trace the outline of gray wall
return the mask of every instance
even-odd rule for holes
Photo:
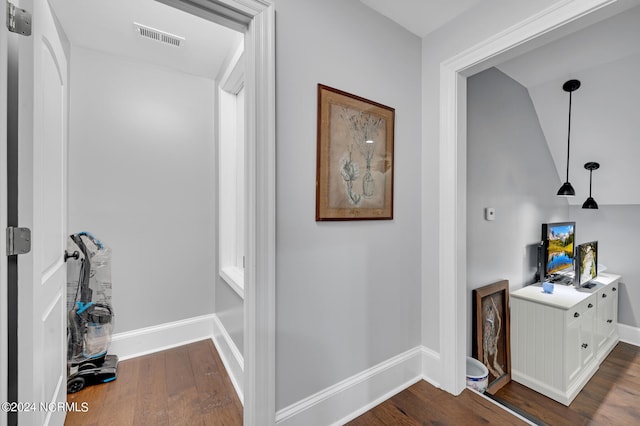
[[[467,79],[468,134],[467,143],[467,237],[468,337],[470,344],[472,333],[472,290],[502,279],[507,279],[512,290],[533,282],[536,271],[536,248],[540,240],[541,223],[568,220],[569,210],[567,200],[554,195],[561,184],[527,89],[495,68],[491,68]],[[495,221],[485,221],[484,210],[486,206],[496,208]],[[472,349],[469,343],[468,352]]]
[[[576,221],[576,231],[577,243],[585,242],[594,240],[598,240],[598,263],[607,266],[607,272],[616,273],[622,275],[619,297],[619,323],[634,327],[640,327],[640,289],[637,285],[640,281],[640,264],[635,248],[640,240],[640,227],[638,223],[640,216],[640,205],[600,205],[598,210],[584,210],[578,206],[572,206],[570,210],[571,220]],[[598,201],[597,175],[594,171],[594,182],[593,197]]]
[[[278,111],[277,116],[277,271],[276,408],[282,408],[420,344],[420,270],[421,266],[420,229],[421,216],[420,189],[420,39],[355,0],[276,0],[277,18],[276,50]],[[394,219],[385,221],[315,222],[317,83],[322,83],[390,106],[396,109]]]
[[[73,46],[71,55],[69,169],[69,232],[92,231],[113,249],[113,303],[116,315],[115,332],[122,332],[212,313],[216,256],[214,251],[215,227],[214,196],[215,192],[213,128],[213,81],[140,62]]]

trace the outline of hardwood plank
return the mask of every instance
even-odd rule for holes
[[[164,353],[166,370],[165,374],[166,378],[166,388],[168,397],[179,395],[187,390],[195,387],[195,383],[191,366],[191,362],[189,356],[189,345],[166,350]]]
[[[230,379],[225,372],[224,366],[212,342],[210,340],[207,345],[201,345],[192,347],[189,352],[199,398],[199,410],[202,415],[217,419],[220,424],[242,424],[242,412],[243,408],[236,394]]]
[[[242,406],[235,392],[212,342],[208,339],[177,348],[124,361],[119,364],[117,381],[89,387],[75,394],[68,395],[68,402],[89,403],[88,413],[68,413],[65,425],[99,426],[110,425],[171,425],[182,424],[197,425],[236,426],[242,424]]]
[[[169,421],[167,413],[166,368],[166,352],[160,352],[143,357],[141,362],[137,384],[137,394],[134,420],[134,424],[139,425],[168,425]]]
[[[385,426],[388,424],[383,423],[373,412],[373,410],[378,407],[373,407],[375,408],[371,410],[358,417],[349,423],[349,425],[354,426]]]
[[[435,425],[462,424],[485,424],[522,425],[527,424],[480,395],[466,389],[457,397],[436,388],[425,381],[420,381],[355,419],[347,424],[352,426],[357,425],[377,424],[390,425],[416,425],[431,424]]]
[[[565,406],[516,382],[512,382],[496,393],[497,397],[513,405],[546,423],[553,425],[616,425],[637,424],[637,420],[640,416],[640,408],[637,402],[640,398],[640,348],[620,341],[601,365],[599,369],[569,406]]]

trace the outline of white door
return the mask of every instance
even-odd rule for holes
[[[8,342],[7,313],[7,265],[5,232],[0,232],[0,314],[0,361],[0,402],[8,401],[8,392],[7,388],[8,378]],[[0,83],[0,118],[0,165],[0,170],[7,170],[7,114],[7,70],[8,48],[8,31],[5,27],[0,29]],[[0,179],[0,231],[4,231],[4,228],[7,224],[7,182],[6,173]],[[6,22],[6,1],[0,1],[0,23]],[[0,411],[0,426],[6,426],[7,414]]]
[[[19,414],[19,425],[64,424],[65,412],[57,404],[66,402],[66,266],[64,260],[67,234],[66,217],[67,97],[67,61],[56,23],[46,0],[28,0],[20,2],[20,7],[32,12],[32,35],[19,37],[19,90],[18,207],[19,226],[31,228],[32,249],[30,253],[18,257],[18,401],[50,404],[47,408]]]

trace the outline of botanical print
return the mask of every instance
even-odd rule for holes
[[[395,110],[384,105],[319,84],[318,89],[318,113],[316,203],[316,220],[346,220],[393,219],[393,159]]]
[[[385,151],[385,122],[383,118],[369,112],[359,111],[340,105],[331,105],[331,116],[330,136],[333,142],[330,153],[330,168],[329,175],[331,191],[328,205],[333,208],[348,208],[353,207],[380,208],[384,206],[385,175],[383,167]]]

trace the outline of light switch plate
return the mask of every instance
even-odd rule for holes
[[[495,220],[495,216],[496,212],[495,213],[495,208],[494,208],[489,207],[485,208],[485,218],[487,221],[491,221]]]

